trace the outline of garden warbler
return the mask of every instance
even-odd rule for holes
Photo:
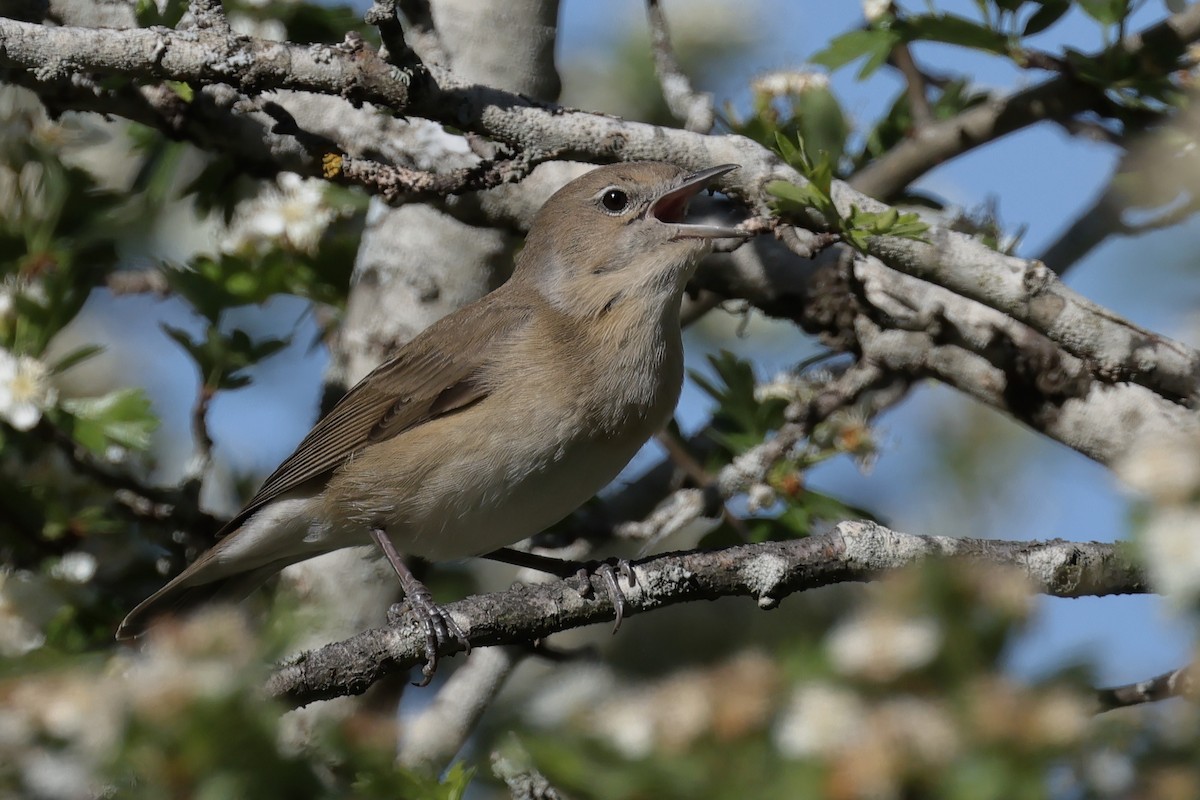
[[[713,179],[737,167],[729,164],[691,174],[667,163],[640,162],[599,167],[564,186],[538,211],[509,281],[485,297],[441,319],[399,349],[347,393],[318,423],[223,530],[217,544],[125,617],[117,638],[137,636],[158,613],[182,611],[214,597],[241,598],[277,570],[324,552],[376,542],[396,569],[410,605],[425,626],[430,675],[439,638],[466,638],[406,568],[396,552],[436,561],[480,555],[531,536],[568,515],[611,481],[641,447],[671,417],[681,389],[683,362],[679,316],[682,293],[698,259],[717,238],[744,236],[734,228],[683,223],[688,201]]]

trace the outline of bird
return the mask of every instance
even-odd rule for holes
[[[438,644],[449,636],[470,647],[461,630],[406,567],[400,553],[436,562],[488,554],[529,537],[569,515],[615,478],[646,441],[671,419],[683,384],[680,302],[697,262],[717,239],[747,236],[734,227],[684,222],[690,199],[738,165],[726,164],[692,173],[668,162],[622,162],[593,169],[563,186],[537,212],[509,280],[479,300],[445,316],[399,348],[344,395],[219,532],[217,543],[127,615],[116,632],[119,640],[140,635],[160,614],[181,614],[212,599],[241,599],[274,573],[291,564],[340,548],[376,543],[397,573],[407,602],[426,630],[426,682],[436,667]]]

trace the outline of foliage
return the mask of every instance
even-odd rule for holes
[[[10,734],[0,744],[0,792],[12,796],[84,797],[97,793],[141,800],[171,796],[206,798],[273,797],[313,800],[352,797],[363,799],[461,800],[472,772],[459,765],[439,780],[396,768],[393,761],[394,726],[384,718],[349,720],[321,725],[309,747],[291,741],[279,722],[283,709],[262,696],[261,684],[270,654],[260,651],[242,617],[228,609],[217,609],[181,625],[156,628],[139,655],[115,653],[99,664],[97,658],[28,657],[10,662],[0,677],[1,718]]]
[[[752,513],[735,526],[727,519],[702,539],[702,547],[716,547],[739,543],[801,538],[816,532],[822,525],[848,519],[874,519],[872,513],[805,486],[802,475],[810,468],[839,455],[849,454],[867,464],[873,452],[869,428],[853,415],[839,415],[830,419],[802,448],[779,461],[753,503]],[[689,376],[715,403],[705,437],[716,445],[706,466],[713,473],[773,435],[787,420],[789,407],[803,403],[818,389],[821,376],[782,376],[767,387],[756,378],[751,363],[726,351],[708,357],[713,379],[693,369]]]
[[[768,192],[778,198],[775,208],[782,215],[795,216],[804,214],[814,209],[832,230],[838,232],[844,242],[864,252],[871,237],[884,236],[922,240],[922,234],[930,227],[915,213],[903,213],[893,207],[881,212],[865,211],[852,204],[848,214],[842,215],[834,201],[832,192],[833,166],[827,158],[821,158],[814,162],[807,154],[803,140],[794,145],[780,136],[776,143],[778,151],[786,162],[804,176],[808,183],[802,186],[784,181],[773,181],[766,187]]]

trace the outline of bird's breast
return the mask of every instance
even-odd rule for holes
[[[524,539],[563,519],[611,482],[643,445],[669,418],[678,396],[683,366],[669,363],[662,352],[639,363],[619,359],[608,365],[584,364],[559,372],[559,382],[502,381],[485,399],[461,411],[428,422],[389,440],[370,447],[350,460],[329,483],[330,514],[351,524],[337,526],[345,535],[362,537],[366,525],[383,525],[401,551],[432,560],[446,560],[480,554]]]

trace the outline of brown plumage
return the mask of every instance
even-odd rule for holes
[[[226,527],[218,544],[128,615],[117,633],[122,638],[138,634],[156,613],[182,610],[217,596],[238,597],[286,565],[338,548],[369,544],[371,529],[382,529],[400,552],[436,560],[477,555],[528,537],[570,513],[611,480],[674,410],[682,379],[682,350],[678,320],[680,297],[694,264],[713,238],[739,235],[731,229],[681,224],[687,199],[730,166],[690,176],[672,165],[649,162],[600,167],[562,188],[538,213],[509,283],[429,327],[351,389],[313,429]]]

